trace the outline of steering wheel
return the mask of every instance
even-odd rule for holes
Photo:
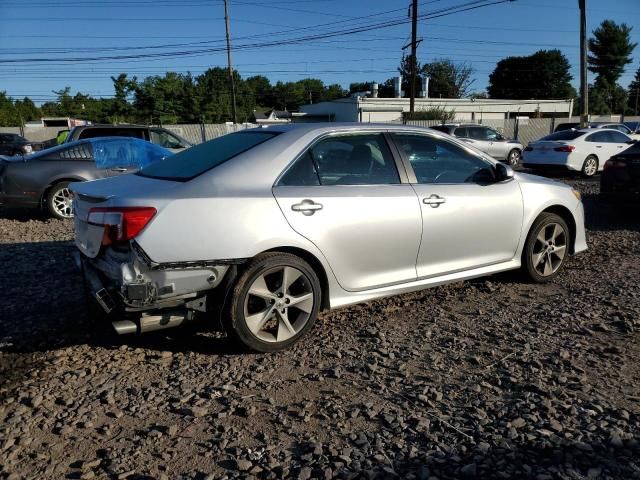
[[[458,180],[456,172],[450,170],[446,170],[442,172],[441,172],[434,178],[433,183],[438,183],[438,179],[439,180],[443,177],[447,178],[446,177],[446,175],[450,174],[451,175],[455,175],[455,178],[451,179],[452,183]],[[444,183],[449,183],[447,182],[441,182]]]

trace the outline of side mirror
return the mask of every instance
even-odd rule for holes
[[[633,139],[632,140],[625,142],[628,144],[634,144],[638,142],[637,140]]]
[[[509,179],[514,177],[514,171],[510,166],[503,163],[499,163],[495,166],[496,170],[497,176],[500,181]]]

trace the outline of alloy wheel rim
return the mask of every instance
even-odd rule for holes
[[[267,270],[259,274],[253,281],[245,297],[244,306],[244,318],[246,325],[251,333],[260,340],[271,343],[276,343],[286,341],[296,335],[307,325],[314,307],[314,291],[310,280],[301,270],[290,266],[279,266]]]
[[[592,159],[587,159],[585,167],[585,173],[589,176],[591,176],[595,174],[597,168],[595,159],[591,158]]]
[[[518,164],[520,156],[518,152],[516,151],[512,151],[509,156],[509,161],[510,165],[514,166]]]
[[[56,213],[60,216],[65,218],[69,218],[73,217],[72,204],[72,195],[70,189],[66,187],[55,192],[53,196],[53,207]]]
[[[532,264],[537,273],[544,277],[554,274],[561,266],[566,255],[567,245],[567,235],[563,226],[557,223],[548,223],[541,228],[537,235],[531,255]]]

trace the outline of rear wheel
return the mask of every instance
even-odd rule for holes
[[[581,172],[586,177],[593,177],[597,173],[598,169],[598,158],[590,154],[585,160],[583,164]]]
[[[235,286],[230,293],[229,306],[225,316],[228,332],[245,346],[258,352],[272,352],[282,350],[293,344],[312,328],[320,307],[321,289],[317,275],[307,262],[294,255],[283,253],[269,253],[255,257],[240,275]]]
[[[507,157],[508,162],[510,166],[514,167],[518,165],[520,163],[521,159],[521,154],[519,150],[518,149],[514,149],[509,152],[509,153]]]
[[[563,266],[569,252],[570,242],[570,231],[565,221],[558,215],[551,213],[543,213],[535,221],[528,235],[523,251],[522,268],[529,278],[538,283],[544,283],[553,279],[560,271]]]
[[[51,187],[47,195],[46,201],[47,209],[52,216],[61,219],[68,219],[73,217],[72,206],[72,193],[68,187],[71,182],[59,182]]]

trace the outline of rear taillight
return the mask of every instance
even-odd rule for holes
[[[561,152],[573,152],[576,148],[575,146],[571,145],[565,145],[563,146],[562,146],[554,148],[554,151]]]
[[[611,159],[607,161],[606,161],[603,168],[606,170],[618,169],[627,167],[627,163],[619,160]]]
[[[157,211],[154,207],[99,207],[90,209],[87,220],[91,224],[100,226],[104,226],[104,233],[102,241],[103,246],[121,242],[125,242],[134,238],[144,229],[155,215]]]
[[[533,147],[529,146],[528,146],[523,150],[526,151],[533,151]]]

